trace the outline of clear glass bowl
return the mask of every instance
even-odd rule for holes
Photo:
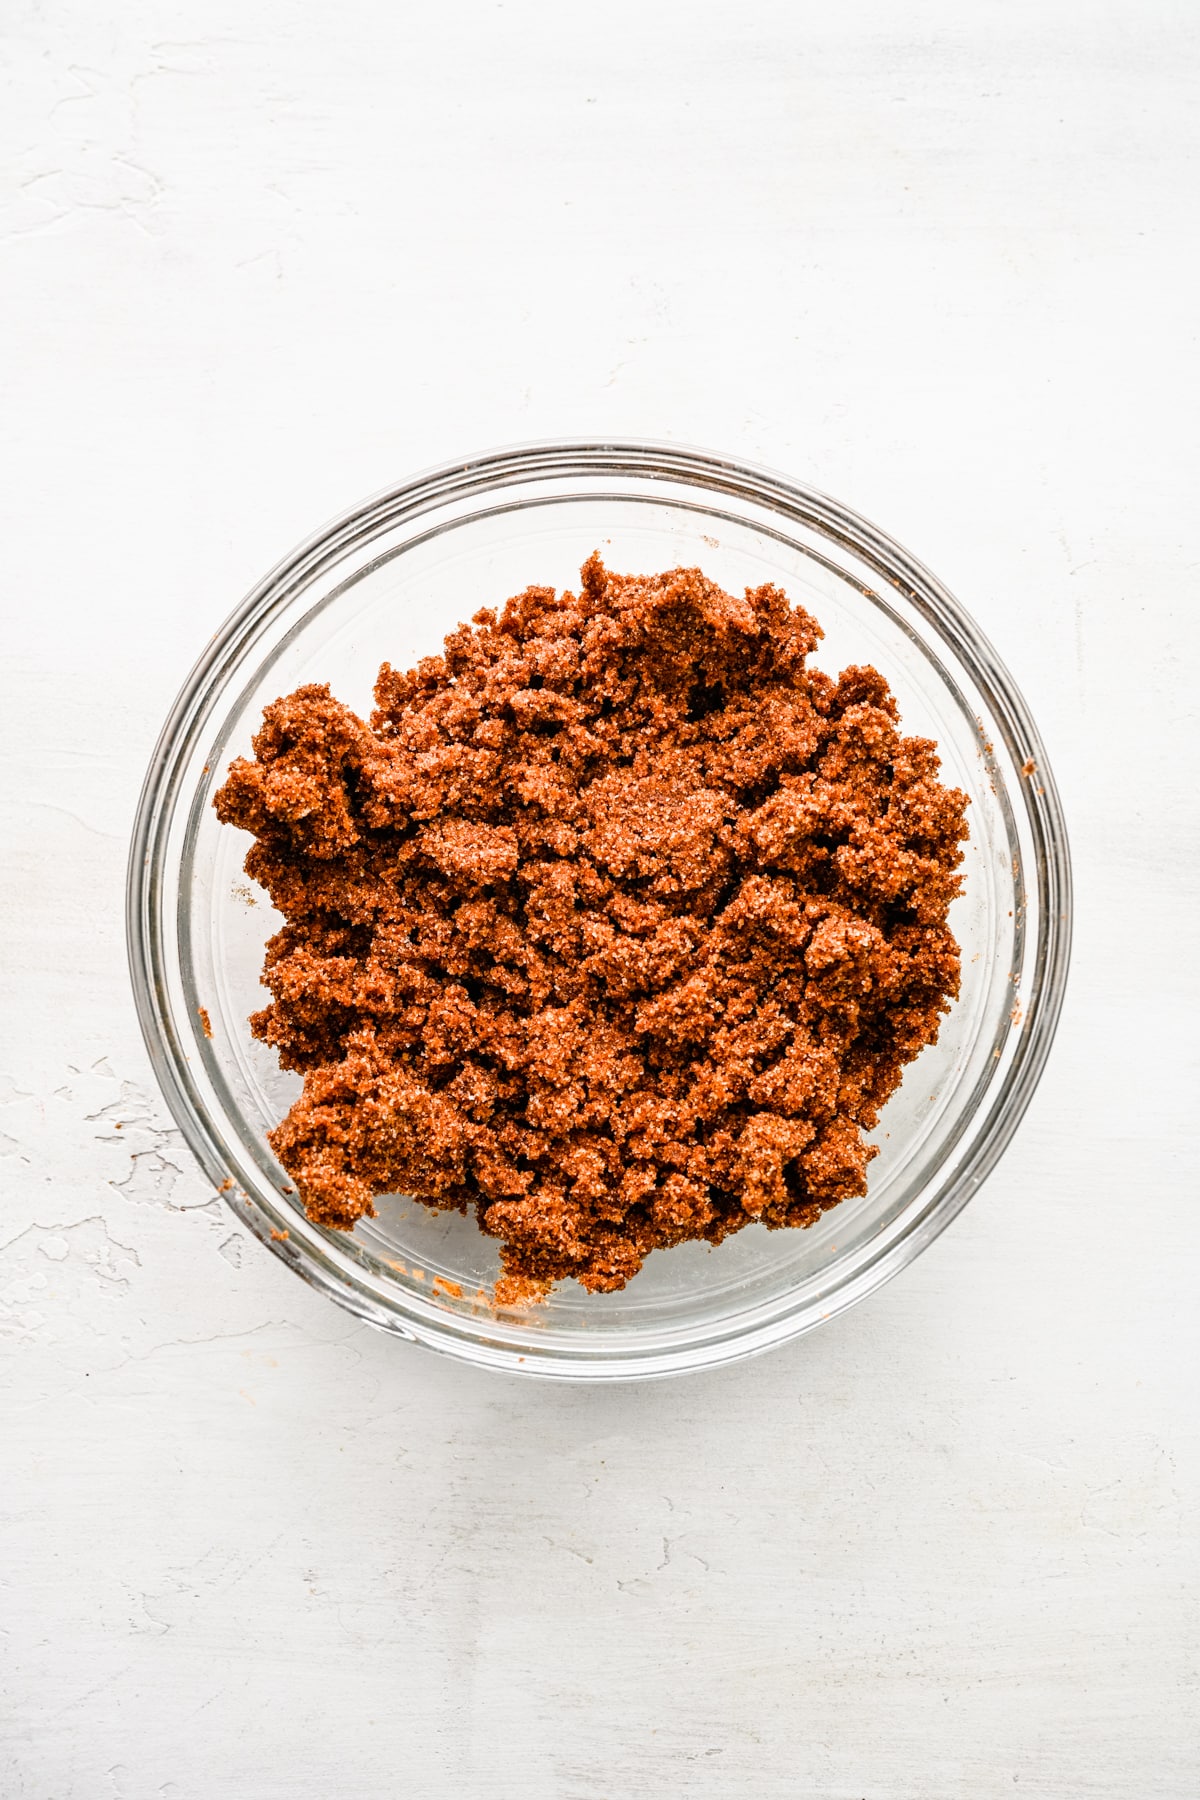
[[[142,1028],[167,1103],[201,1165],[244,1223],[310,1283],[371,1324],[478,1364],[567,1379],[630,1379],[714,1366],[789,1340],[865,1296],[914,1258],[957,1214],[996,1162],[1028,1103],[1050,1047],[1063,993],[1070,937],[1070,868],[1062,813],[1035,725],[1006,670],[961,607],[931,574],[885,535],[838,503],[781,476],[706,453],[652,444],[577,442],[502,450],[420,476],[353,509],[299,547],[250,594],[208,646],[171,711],[149,769],[132,841],[128,893],[130,963]],[[277,916],[241,871],[249,837],[218,823],[210,803],[232,757],[248,752],[265,703],[307,681],[328,681],[341,700],[366,711],[378,665],[411,666],[462,620],[530,584],[577,585],[580,563],[597,547],[611,568],[640,573],[693,564],[733,592],[771,580],[815,614],[826,632],[815,661],[834,675],[848,663],[875,663],[896,691],[905,730],[938,740],[945,779],[971,795],[965,889],[951,916],[963,953],[963,994],[882,1115],[867,1197],[843,1204],[804,1232],[750,1227],[714,1251],[698,1243],[655,1254],[623,1293],[593,1296],[565,1282],[539,1308],[498,1313],[483,1297],[497,1273],[497,1247],[469,1220],[393,1196],[349,1237],[308,1223],[265,1139],[300,1086],[249,1033],[247,1016],[265,1002],[258,971]]]

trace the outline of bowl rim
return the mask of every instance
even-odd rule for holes
[[[929,569],[885,532],[823,492],[771,469],[696,447],[648,439],[609,437],[527,441],[432,466],[342,511],[301,541],[260,580],[218,628],[188,674],[159,733],[142,787],[130,842],[126,888],[127,953],[138,1021],[160,1091],[190,1150],[243,1225],[307,1281],[364,1321],[476,1365],[565,1380],[635,1380],[713,1367],[762,1352],[831,1319],[891,1279],[946,1229],[991,1172],[1013,1137],[1045,1067],[1062,1009],[1072,935],[1072,873],[1065,816],[1038,728],[1008,669],[965,609]],[[228,1171],[220,1140],[185,1069],[167,994],[164,922],[160,899],[163,858],[182,775],[221,673],[237,661],[239,647],[297,587],[395,518],[520,481],[602,474],[647,477],[724,494],[803,522],[871,566],[953,645],[982,689],[1011,755],[1034,760],[1038,779],[1019,784],[1035,853],[1030,861],[1038,895],[1038,940],[1023,1022],[992,1123],[945,1182],[936,1183],[901,1231],[827,1297],[820,1314],[788,1314],[747,1331],[715,1329],[702,1344],[607,1358],[518,1354],[516,1348],[430,1325],[426,1316],[390,1312],[344,1270],[279,1236],[276,1219],[244,1190],[228,1191]]]

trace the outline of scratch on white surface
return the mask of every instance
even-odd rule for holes
[[[286,1331],[295,1329],[288,1320],[267,1320],[241,1330],[203,1334],[196,1336],[181,1336],[168,1338],[153,1344],[141,1351],[128,1354],[110,1366],[109,1374],[116,1374],[130,1365],[146,1363],[168,1352],[178,1352],[201,1347],[226,1343],[246,1338],[254,1338],[268,1331]]]
[[[26,1341],[47,1333],[54,1334],[71,1308],[80,1304],[82,1291],[92,1283],[112,1297],[128,1292],[134,1271],[141,1266],[137,1250],[112,1236],[102,1215],[95,1215],[75,1222],[30,1226],[0,1247],[0,1336]],[[35,1257],[42,1257],[52,1265],[52,1272],[45,1271]]]
[[[201,1210],[212,1205],[212,1192],[193,1170],[176,1127],[163,1122],[163,1105],[137,1082],[119,1079],[104,1058],[87,1071],[73,1069],[71,1080],[55,1087],[44,1102],[18,1091],[9,1080],[10,1099],[0,1103],[9,1130],[4,1135],[16,1155],[45,1170],[74,1143],[88,1143],[96,1167],[105,1172],[109,1185],[127,1201],[183,1211]]]
[[[229,1210],[194,1168],[177,1129],[165,1120],[162,1104],[139,1082],[119,1075],[106,1056],[86,1066],[70,1063],[40,1096],[13,1077],[0,1077],[0,1165],[11,1173],[5,1214],[11,1230],[0,1252],[0,1333],[14,1343],[72,1343],[95,1334],[96,1325],[82,1299],[91,1286],[104,1294],[109,1304],[129,1299],[142,1263],[137,1217],[147,1211],[190,1222],[231,1273],[242,1268],[241,1235],[231,1231]],[[78,1214],[62,1211],[62,1195],[79,1193]]]
[[[166,1635],[172,1628],[171,1623],[158,1617],[152,1609],[149,1596],[143,1592],[133,1598],[133,1608],[129,1620],[130,1630],[136,1634]]]
[[[240,1269],[243,1262],[245,1241],[241,1234],[235,1232],[224,1239],[218,1246],[218,1253],[236,1269]]]
[[[38,800],[30,803],[35,810],[53,813],[66,818],[86,832],[111,842],[117,843],[121,841],[118,834],[106,831],[92,823],[70,808]]]
[[[70,1699],[50,1717],[56,1722],[70,1712],[84,1706],[102,1693],[122,1680],[135,1666],[131,1663],[127,1663],[106,1674],[101,1680]]]
[[[171,1207],[171,1194],[183,1172],[181,1165],[156,1149],[130,1152],[130,1168],[127,1174],[114,1180],[112,1185],[132,1202]]]
[[[588,1566],[594,1566],[594,1558],[570,1543],[557,1540],[550,1536],[543,1534],[545,1543],[553,1550],[559,1550],[575,1558]]]
[[[1175,1479],[1174,1462],[1168,1450],[1162,1448],[1152,1452],[1139,1468],[1126,1471],[1088,1492],[1080,1514],[1082,1525],[1125,1544],[1135,1543],[1148,1537],[1178,1530],[1180,1523],[1180,1498]]]

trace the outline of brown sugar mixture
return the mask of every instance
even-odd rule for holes
[[[403,673],[383,666],[369,724],[314,684],[268,706],[251,761],[235,761],[215,802],[220,818],[255,835],[245,866],[288,921],[268,945],[264,979],[274,998],[251,1026],[305,1082],[302,1095],[269,1138],[314,1221],[348,1230],[382,1192],[408,1193],[432,1208],[470,1210],[502,1247],[501,1302],[532,1298],[569,1275],[592,1291],[622,1288],[652,1250],[699,1238],[714,1244],[751,1222],[800,1227],[866,1187],[867,1131],[959,991],[959,951],[946,917],[958,887],[967,797],[940,784],[934,743],[900,734],[894,697],[873,667],[849,667],[837,681],[805,666],[821,628],[771,585],[731,597],[693,568],[646,577],[614,576],[592,555],[577,594],[535,586],[449,635],[444,652]]]

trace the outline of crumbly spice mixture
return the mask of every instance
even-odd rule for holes
[[[805,665],[821,634],[817,622],[770,585],[733,598],[692,568],[645,577],[613,575],[592,555],[577,594],[535,586],[449,635],[444,653],[405,673],[383,666],[369,724],[314,684],[268,706],[252,760],[235,761],[215,802],[220,818],[255,835],[245,866],[288,921],[268,946],[264,977],[273,999],[251,1026],[305,1082],[302,1095],[270,1138],[313,1220],[348,1230],[382,1192],[405,1192],[435,1209],[469,1209],[502,1246],[501,1304],[533,1298],[569,1275],[592,1291],[622,1288],[651,1250],[698,1238],[714,1244],[751,1222],[800,1227],[866,1186],[867,1130],[959,990],[959,953],[946,916],[958,886],[967,797],[940,784],[934,743],[900,734],[894,697],[873,667],[849,667],[836,682]]]

